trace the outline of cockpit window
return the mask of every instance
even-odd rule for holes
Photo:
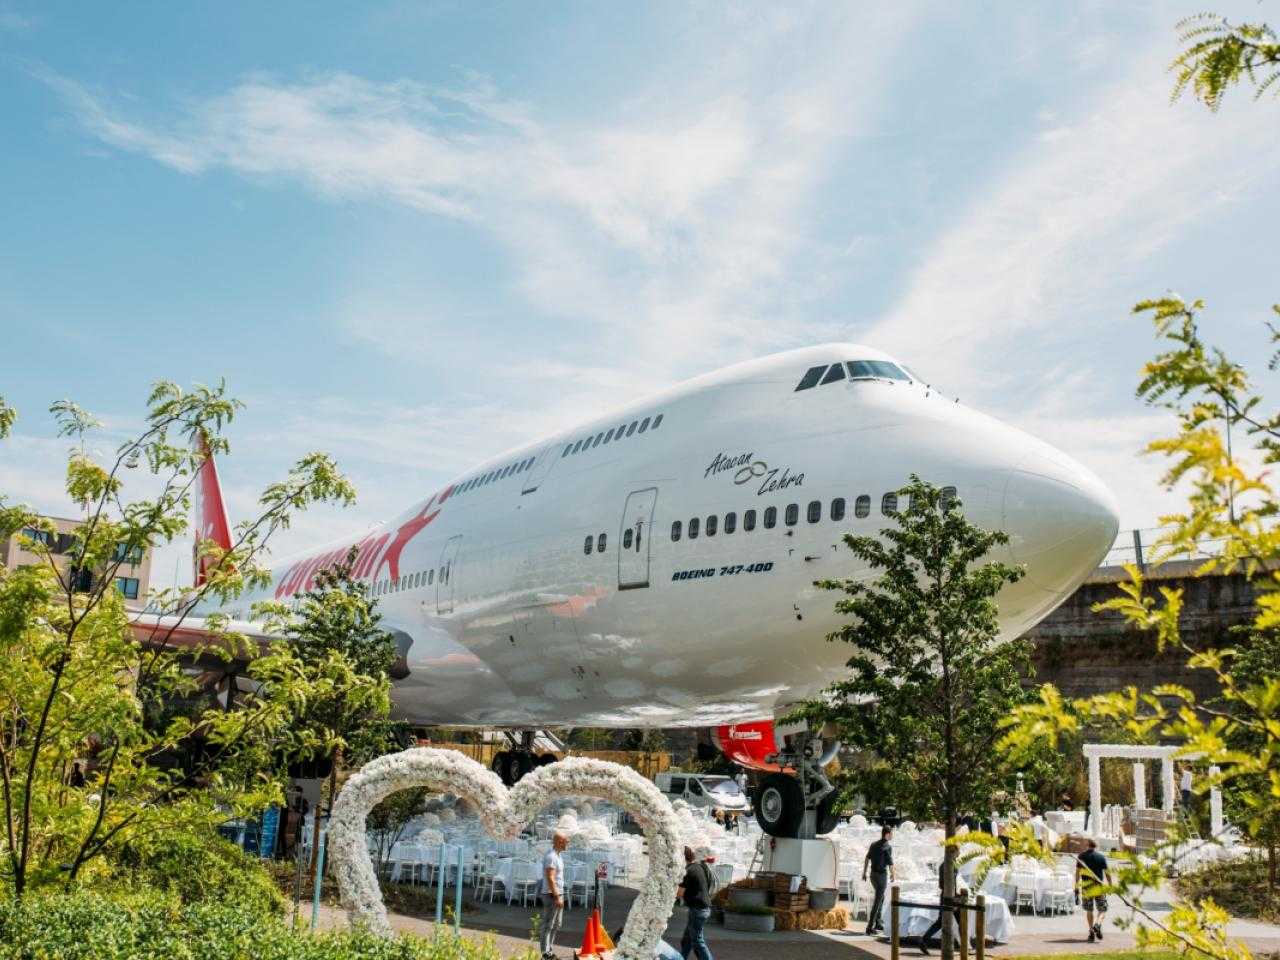
[[[886,361],[874,360],[848,361],[849,374],[852,379],[875,379],[910,380],[908,374],[895,364]]]
[[[817,385],[823,374],[827,369],[827,365],[824,365],[812,367],[806,372],[795,389],[796,392],[809,389]]]
[[[845,378],[845,373],[843,365],[838,363],[831,366],[821,381],[822,385],[826,385]]]

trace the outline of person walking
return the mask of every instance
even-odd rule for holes
[[[892,829],[886,826],[882,828],[881,839],[870,844],[864,860],[862,875],[863,882],[867,880],[869,868],[874,894],[873,903],[868,915],[866,934],[870,936],[883,931],[882,914],[886,889],[889,882],[895,879],[894,867],[891,843]]]
[[[927,946],[935,934],[940,934],[944,917],[953,916],[959,926],[962,908],[959,904],[962,899],[958,878],[954,865],[952,871],[954,898],[954,906],[949,909],[942,909],[941,894],[945,887],[944,880],[946,868],[945,858],[939,866],[938,877],[940,896],[940,908],[935,920],[920,938],[919,946],[922,954],[928,955]]]
[[[542,859],[538,890],[543,910],[540,934],[540,950],[542,958],[549,960],[555,956],[552,948],[562,923],[564,902],[563,874],[564,870],[561,854],[567,847],[568,835],[561,831],[553,833],[551,848]]]
[[[1190,764],[1183,764],[1180,776],[1180,791],[1183,816],[1188,817],[1191,812],[1193,777],[1192,770]]]
[[[1096,840],[1088,839],[1088,849],[1077,857],[1076,872],[1076,888],[1083,891],[1082,902],[1089,930],[1088,942],[1102,941],[1103,936],[1102,925],[1107,909],[1107,899],[1100,886],[1104,882],[1111,884],[1111,876],[1106,858],[1097,848]],[[1098,918],[1095,923],[1095,911]]]
[[[709,868],[705,862],[698,861],[693,850],[686,846],[684,850],[686,872],[677,891],[677,898],[682,900],[687,909],[687,923],[682,937],[680,952],[682,960],[687,960],[691,952],[700,960],[714,960],[705,940],[705,926],[711,915],[711,906],[709,892],[713,884]]]

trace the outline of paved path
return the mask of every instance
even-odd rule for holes
[[[711,923],[707,928],[708,941],[716,960],[864,960],[889,957],[888,941],[868,937],[863,933],[864,921],[847,930],[812,932],[795,931],[760,935],[742,934]],[[1134,937],[1113,926],[1121,912],[1113,909],[1102,944],[1087,944],[1083,915],[1039,917],[1028,914],[1015,916],[1016,934],[1011,943],[988,948],[989,957],[1008,958],[1030,954],[1086,954],[1133,947]],[[529,947],[534,909],[500,902],[473,904],[468,889],[462,929],[470,937],[492,936],[505,957],[515,956]],[[1280,927],[1248,921],[1233,921],[1228,928],[1229,935],[1245,940],[1257,955],[1280,954]],[[557,942],[557,953],[566,960],[580,944],[587,915],[582,906],[566,911],[564,925]],[[434,902],[428,895],[416,916],[393,912],[391,919],[394,929],[428,936],[433,932]],[[615,886],[605,898],[605,927],[612,933],[626,915],[635,896],[635,890]],[[667,942],[678,946],[684,923],[684,910],[677,910],[667,931]],[[333,907],[322,907],[321,925],[327,928],[345,924],[345,915]],[[1156,913],[1168,912],[1168,901],[1159,894],[1148,899]],[[903,947],[904,957],[920,956],[914,943]]]

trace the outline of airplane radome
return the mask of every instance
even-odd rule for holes
[[[972,522],[1008,533],[1007,560],[1024,566],[1027,575],[999,595],[1001,631],[1016,636],[1040,620],[1074,590],[1110,548],[1119,526],[1115,501],[1097,477],[1054,447],[933,391],[885,353],[857,344],[836,343],[789,351],[721,369],[486,461],[423,497],[380,530],[279,565],[269,591],[240,599],[238,609],[269,596],[285,599],[309,585],[316,571],[359,545],[356,571],[370,586],[403,654],[393,692],[397,713],[418,723],[532,729],[551,727],[727,726],[770,719],[840,677],[850,651],[824,638],[838,624],[832,595],[813,586],[815,578],[864,574],[840,539],[845,532],[873,533],[889,523],[895,492],[912,473],[955,492]],[[201,503],[220,501],[210,461]]]

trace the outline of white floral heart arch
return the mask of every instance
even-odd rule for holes
[[[497,839],[513,838],[549,801],[566,796],[590,796],[611,802],[628,812],[646,835],[650,872],[629,914],[616,956],[621,960],[651,960],[667,927],[683,863],[679,824],[671,804],[654,785],[627,766],[584,758],[570,758],[537,768],[508,790],[494,773],[457,751],[428,748],[415,748],[374,759],[348,780],[334,804],[328,839],[342,899],[352,925],[365,924],[371,931],[390,937],[391,930],[366,841],[366,819],[371,809],[389,794],[416,786],[451,793],[467,800],[476,808],[487,831]]]

